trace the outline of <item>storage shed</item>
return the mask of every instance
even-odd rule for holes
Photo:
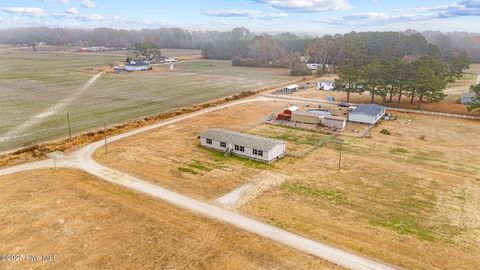
[[[299,87],[299,85],[295,85],[297,84],[293,85],[290,85],[286,87],[281,90],[282,93],[293,93],[297,91],[298,91]]]
[[[306,112],[296,111],[298,112],[293,112],[292,115],[291,120],[295,122],[301,123],[316,124],[320,124],[321,122],[321,118],[318,114],[310,112]]]
[[[299,111],[299,108],[296,106],[292,106],[290,107],[283,111],[285,112],[282,113],[290,115],[294,112]]]
[[[329,127],[335,128],[339,130],[342,130],[346,128],[347,120],[347,119],[343,117],[329,116],[325,116],[323,119],[323,125]]]
[[[348,114],[348,120],[352,122],[362,123],[369,124],[374,124],[381,120],[384,115],[385,115],[386,111],[386,107],[375,104],[362,104]]]
[[[277,120],[284,121],[290,121],[291,119],[291,114],[281,113],[279,115],[278,113]]]
[[[232,154],[263,162],[270,163],[279,159],[285,155],[286,151],[286,143],[282,141],[233,131],[214,128],[216,129],[210,129],[200,136],[200,140],[201,146],[207,148],[223,152],[227,156]]]
[[[334,91],[335,89],[335,85],[334,83],[326,82],[319,82],[317,85],[317,90],[324,91]]]

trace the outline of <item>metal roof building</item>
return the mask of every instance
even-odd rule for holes
[[[385,115],[386,111],[386,107],[375,104],[363,104],[361,105],[360,105],[355,109],[349,113],[348,118],[349,121],[354,122],[369,124],[374,124],[381,120],[384,115]]]
[[[463,95],[462,95],[461,99],[461,103],[464,104],[468,105],[468,104],[472,103],[474,98],[475,98],[475,94],[473,92],[471,93],[467,93]]]
[[[286,143],[282,141],[233,131],[214,128],[216,129],[210,129],[200,136],[201,144],[204,147],[224,152],[227,155],[234,154],[236,155],[269,163],[274,161],[284,156]]]

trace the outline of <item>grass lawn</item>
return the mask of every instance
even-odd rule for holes
[[[159,113],[173,109],[275,84],[292,80],[286,70],[234,67],[227,61],[212,61],[201,60],[176,64],[175,71],[170,71],[165,67],[157,67],[154,71],[148,72],[117,75],[113,74],[105,74],[89,89],[65,108],[25,131],[17,137],[1,144],[0,151],[16,148],[27,144],[67,136],[66,112],[70,113],[73,133],[78,133],[103,126],[104,121],[110,124],[126,121],[145,116]],[[0,113],[0,134],[1,134],[43,112],[58,101],[69,98],[98,71],[85,70],[86,67],[105,68],[114,63],[125,59],[125,55],[107,54],[82,54],[69,52],[41,51],[35,53],[27,49],[5,49],[0,51],[0,61],[4,64],[0,73],[0,104],[3,108]],[[171,54],[180,52],[173,50],[168,50]]]

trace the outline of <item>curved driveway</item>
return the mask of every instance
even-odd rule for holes
[[[358,270],[382,270],[399,269],[393,266],[372,260],[298,235],[258,221],[235,212],[191,198],[150,183],[146,181],[106,167],[99,164],[92,159],[93,153],[105,144],[102,140],[88,145],[66,156],[57,158],[57,166],[80,169],[114,184],[120,185],[152,196],[182,208],[231,225],[243,230],[272,240],[347,268]],[[150,130],[158,128],[224,108],[254,102],[261,102],[275,99],[270,98],[258,97],[259,98],[239,101],[207,109],[171,119],[160,123],[111,137],[107,141],[112,142]],[[53,160],[42,161],[24,164],[0,170],[0,176],[30,170],[53,167]]]

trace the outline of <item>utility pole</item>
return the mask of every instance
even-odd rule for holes
[[[67,113],[67,119],[68,129],[69,135],[69,139],[72,140],[72,135],[71,130],[70,119],[68,111]]]
[[[342,156],[343,144],[343,140],[340,140],[340,149],[339,156],[338,171],[342,170],[341,169]]]
[[[104,133],[105,149],[105,155],[108,155],[107,140],[107,133],[106,124],[106,120],[104,123]]]

